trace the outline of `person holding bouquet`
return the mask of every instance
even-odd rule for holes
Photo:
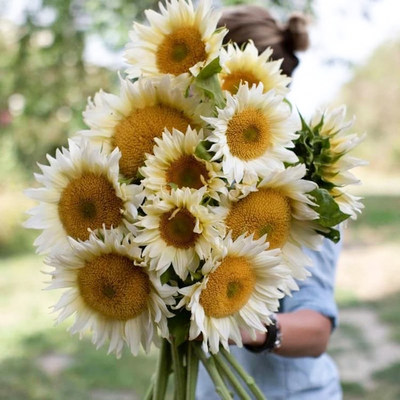
[[[364,138],[346,131],[352,125],[346,121],[345,107],[316,113],[308,124],[287,99],[291,75],[298,62],[294,52],[308,47],[308,37],[304,18],[294,14],[282,28],[262,7],[230,8],[221,19],[208,0],[201,0],[196,7],[191,0],[168,0],[159,6],[160,12],[146,10],[147,25],[135,22],[124,54],[128,67],[120,78],[119,95],[100,90],[89,100],[82,117],[88,128],[77,132],[54,156],[47,155],[48,165],[39,165],[41,172],[34,175],[38,185],[25,193],[39,204],[30,210],[25,226],[42,231],[35,241],[37,252],[46,256],[48,288],[64,290],[54,308],[57,324],[73,316],[70,332],[82,338],[88,333],[97,349],[107,344],[109,352],[121,358],[127,348],[135,357],[142,349],[148,353],[154,343],[160,348],[157,364],[145,400],[166,400],[169,382],[174,384],[174,400],[214,399],[233,400],[233,390],[244,400],[337,400],[342,398],[338,375],[332,360],[325,353],[331,331],[336,325],[337,311],[333,295],[335,266],[340,246],[339,224],[349,218],[355,219],[363,207],[359,198],[350,194],[344,187],[359,181],[349,170],[364,162],[347,154]],[[203,369],[198,380],[199,363],[207,370],[208,381]]]

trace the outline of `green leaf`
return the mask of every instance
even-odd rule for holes
[[[195,79],[194,84],[198,89],[202,90],[207,97],[214,101],[215,105],[219,108],[224,108],[225,104],[225,99],[222,92],[218,78],[215,74],[214,76],[206,79]]]
[[[214,75],[220,73],[222,69],[222,68],[219,61],[219,56],[212,61],[205,67],[199,73],[196,78],[198,80],[204,80],[208,79]]]
[[[301,131],[305,131],[305,133],[312,133],[311,129],[310,128],[304,119],[301,113],[298,111],[299,116],[301,121],[302,126]]]
[[[121,184],[125,184],[128,185],[132,183],[133,179],[134,178],[127,178],[123,177],[125,178],[120,177],[119,179],[119,183]]]
[[[209,142],[205,141],[201,141],[197,146],[195,150],[195,155],[199,158],[209,161],[211,160],[212,156],[208,151],[209,146]]]
[[[324,123],[324,115],[322,115],[320,122],[314,127],[314,131],[319,135],[320,130],[322,127]]]
[[[180,279],[176,273],[172,266],[170,266],[160,277],[160,281],[163,285],[167,283],[172,281],[176,281],[176,282]]]
[[[285,101],[286,105],[287,103],[290,109],[290,112],[294,111],[293,110],[293,106],[291,102],[286,98],[284,98],[283,101],[284,103]]]
[[[190,278],[191,282],[188,283],[190,283],[197,282],[203,279],[203,274],[200,272],[190,272]]]
[[[185,309],[181,309],[173,318],[168,319],[168,324],[169,332],[175,337],[176,346],[183,344],[187,339],[188,341],[191,312]]]
[[[222,91],[218,77],[218,73],[221,71],[221,67],[219,63],[219,58],[216,58],[209,64],[203,69],[200,72],[194,81],[194,86],[203,91],[206,96],[207,97],[214,101],[215,105],[220,108],[223,108],[225,105],[225,99],[223,95]]]
[[[349,215],[342,212],[334,199],[326,189],[319,188],[312,191],[311,194],[314,198],[317,206],[313,209],[319,213],[320,217],[318,221],[323,227],[331,228],[337,225],[341,222],[349,218]]]
[[[332,228],[329,228],[325,231],[318,231],[321,235],[329,239],[335,243],[338,243],[340,239],[340,231],[336,229]]]

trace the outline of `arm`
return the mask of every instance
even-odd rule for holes
[[[278,349],[274,350],[274,353],[288,357],[317,357],[324,353],[327,347],[332,327],[330,319],[319,313],[313,310],[302,309],[294,312],[277,314],[277,318],[281,326],[282,338],[282,346]],[[255,341],[246,333],[242,333],[243,344],[254,346],[259,346],[265,342],[267,333],[263,332],[258,332]]]

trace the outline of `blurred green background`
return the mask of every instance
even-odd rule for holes
[[[38,172],[37,162],[45,163],[45,153],[53,154],[56,148],[66,144],[67,136],[84,127],[81,116],[87,98],[100,89],[115,91],[117,81],[114,69],[122,66],[120,60],[94,64],[87,53],[89,44],[100,40],[107,49],[110,58],[121,58],[121,50],[127,39],[132,20],[142,18],[144,8],[155,6],[155,1],[100,0],[74,1],[43,0],[38,2],[21,2],[23,20],[13,20],[0,15],[0,341],[0,400],[56,400],[73,399],[120,400],[142,398],[150,379],[156,357],[156,350],[148,356],[142,355],[136,358],[126,354],[118,361],[112,356],[107,356],[104,349],[96,351],[89,341],[70,337],[66,330],[68,323],[55,328],[48,307],[56,302],[60,294],[44,291],[43,258],[34,255],[32,243],[36,234],[21,227],[25,211],[34,205],[21,192],[33,184],[32,172]],[[394,400],[400,398],[400,261],[400,131],[400,38],[393,38],[377,48],[363,65],[350,66],[352,77],[332,100],[333,104],[347,103],[350,115],[358,116],[353,129],[357,132],[369,132],[357,155],[369,160],[370,165],[357,171],[364,184],[355,191],[365,197],[365,213],[355,222],[350,222],[344,236],[344,247],[338,270],[337,299],[341,309],[341,325],[333,335],[330,350],[339,365],[346,399],[381,399]],[[278,14],[284,16],[294,9],[310,12],[318,19],[313,0],[289,2],[274,0],[269,4]],[[366,10],[374,0],[365,0]],[[0,0],[1,9],[7,2]]]

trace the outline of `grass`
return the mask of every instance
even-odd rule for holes
[[[38,332],[32,335],[20,337],[17,343],[19,354],[2,359],[0,363],[0,398],[18,400],[36,399],[40,400],[87,399],[94,390],[119,391],[125,391],[142,398],[147,388],[154,368],[155,354],[149,357],[141,355],[134,359],[130,354],[125,353],[121,359],[117,360],[112,356],[106,356],[104,349],[98,351],[86,340],[80,341],[76,338],[72,338],[60,329],[53,329],[46,331]],[[58,374],[42,367],[40,361],[48,355],[68,355],[71,364]],[[52,339],[57,336],[57,340]]]
[[[360,305],[360,301],[356,295],[355,294],[355,293],[350,290],[348,290],[340,288],[336,288],[335,293],[335,299],[337,303],[340,308],[353,307],[359,305]]]
[[[398,400],[400,397],[400,391],[398,387],[396,387],[385,385],[379,385],[375,388],[370,390],[363,390],[359,388],[357,383],[352,382],[346,384],[343,388],[344,397],[342,399],[346,400]]]
[[[396,293],[378,302],[372,304],[375,310],[379,315],[381,320],[391,326],[392,330],[392,337],[396,342],[400,343],[400,293]]]
[[[346,397],[351,396],[365,396],[366,392],[366,390],[363,386],[356,382],[342,382],[342,389]]]
[[[356,242],[360,240],[369,242],[386,241],[400,241],[400,197],[398,196],[374,195],[365,197],[363,201],[365,207],[361,216],[355,221],[350,221],[349,237],[350,241]]]
[[[387,368],[383,370],[377,372],[374,376],[376,379],[381,380],[388,383],[389,384],[397,385],[397,387],[399,383],[400,371],[400,361],[397,363],[393,364]],[[399,391],[400,393],[400,389],[399,387]]]
[[[352,340],[356,349],[362,352],[368,352],[369,348],[368,342],[366,341],[362,331],[362,329],[361,329],[355,325],[346,323],[341,323],[340,325],[340,329],[343,335],[344,335]]]
[[[344,381],[342,384],[344,395],[344,400],[396,400],[400,399],[400,360],[374,373],[373,377],[374,383],[373,387],[368,389],[358,382]],[[353,310],[367,307],[377,313],[380,320],[388,326],[392,334],[392,339],[400,344],[400,315],[399,311],[400,297],[400,291],[379,301],[361,303],[357,301],[345,303],[346,307],[351,306]],[[342,335],[350,339],[354,347],[361,352],[369,354],[369,345],[365,340],[359,327],[346,323],[341,323],[338,328]],[[339,356],[344,352],[342,348],[333,346],[330,352],[333,357]],[[370,362],[375,362],[372,358]]]

